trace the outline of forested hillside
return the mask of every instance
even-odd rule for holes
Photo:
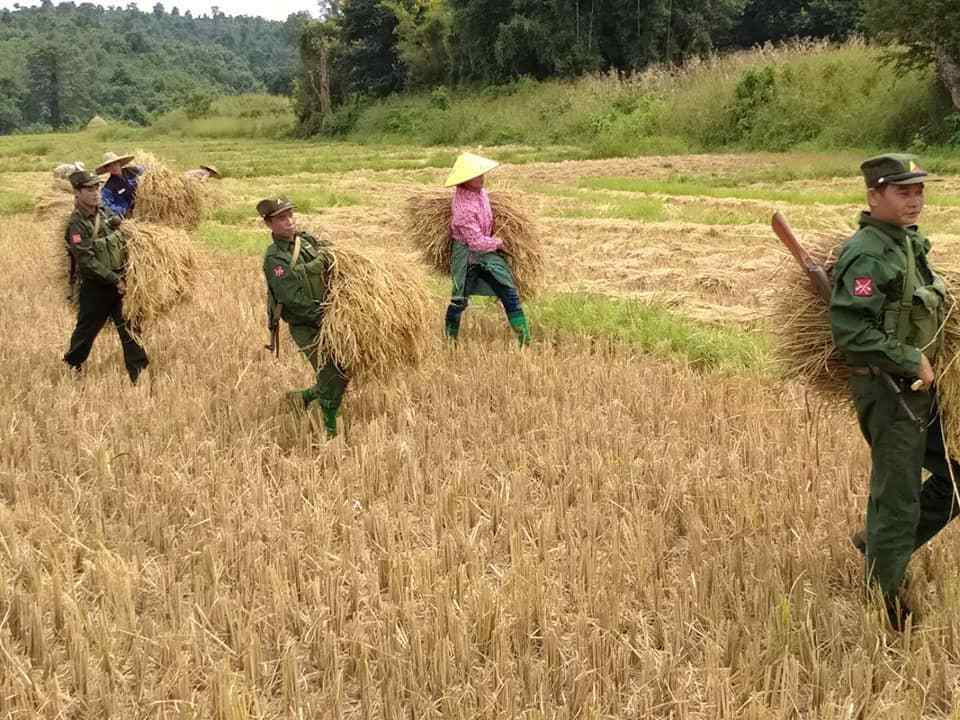
[[[291,16],[285,24],[247,17],[229,17],[213,9],[211,16],[195,17],[158,3],[150,13],[141,12],[132,4],[124,9],[108,9],[89,3],[64,2],[55,6],[48,0],[41,7],[0,11],[0,134],[25,129],[59,129],[87,122],[94,114],[144,125],[156,114],[178,106],[192,104],[202,109],[207,96],[260,91],[289,94],[298,65],[295,40],[299,26],[307,16]]]

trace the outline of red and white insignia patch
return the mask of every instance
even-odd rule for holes
[[[273,271],[275,277],[280,278],[284,277],[285,273],[285,272],[282,266],[276,266]]]
[[[71,242],[73,245],[77,245],[81,244],[82,240],[80,233],[76,233],[71,236]]]
[[[872,277],[858,277],[854,279],[853,295],[857,297],[872,297],[874,293],[874,283]]]

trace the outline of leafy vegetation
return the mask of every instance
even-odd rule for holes
[[[96,115],[143,125],[160,113],[181,105],[195,117],[202,116],[214,95],[248,92],[290,93],[299,62],[293,42],[304,16],[291,16],[285,24],[248,17],[229,17],[219,12],[196,18],[173,7],[168,13],[159,2],[150,14],[139,11],[135,5],[119,8],[45,0],[39,7],[0,10],[0,133],[28,130],[62,129],[84,124]]]

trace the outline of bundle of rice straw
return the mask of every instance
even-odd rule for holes
[[[937,261],[936,271],[943,278],[948,290],[949,308],[943,331],[943,342],[935,369],[937,377],[938,400],[941,411],[945,444],[949,457],[960,461],[960,306],[958,302],[960,298],[960,267]]]
[[[393,259],[387,269],[354,251],[341,247],[331,246],[332,261],[328,284],[327,306],[317,346],[321,353],[334,358],[340,366],[352,376],[366,376],[383,377],[399,367],[418,364],[424,354],[429,337],[429,291],[414,268],[399,266]]]
[[[151,154],[138,151],[134,162],[144,168],[144,173],[139,180],[136,198],[135,217],[139,221],[178,227],[194,228],[199,225],[205,201],[202,185],[187,181],[180,172],[173,171],[160,160]]]
[[[783,277],[777,285],[777,293],[773,313],[773,326],[775,337],[775,355],[788,377],[802,381],[831,400],[846,398],[849,393],[847,384],[848,374],[846,364],[834,345],[830,325],[828,305],[814,292],[806,274],[791,256]],[[814,260],[830,275],[844,240],[833,236],[820,235],[803,238],[804,246]]]
[[[503,252],[507,257],[521,298],[528,299],[535,295],[542,280],[544,262],[542,241],[527,212],[505,193],[492,191],[489,195],[494,217],[494,235],[503,241]],[[437,273],[449,276],[451,268],[452,246],[450,227],[452,212],[452,194],[448,191],[435,191],[416,194],[408,200],[407,211],[406,233],[416,245],[424,263]]]
[[[162,317],[190,295],[200,279],[200,269],[198,255],[185,231],[138,221],[126,221],[119,227],[127,242],[128,256],[126,275],[126,291],[123,304],[124,315],[131,327],[140,328],[147,323]]]
[[[784,282],[779,288],[774,325],[777,357],[789,376],[804,382],[830,402],[849,399],[848,369],[832,341],[828,305],[813,293],[806,275],[791,257]],[[946,445],[951,458],[960,459],[960,306],[956,305],[960,297],[960,269],[939,257],[934,264],[936,272],[944,279],[948,289],[948,312],[943,331],[943,343],[935,368],[938,397]],[[830,275],[844,240],[833,237],[822,236],[806,240],[805,245],[809,253]]]

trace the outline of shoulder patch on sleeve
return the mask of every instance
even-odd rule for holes
[[[80,233],[75,231],[70,234],[70,242],[74,245],[78,245],[82,243],[82,237]]]
[[[868,298],[874,296],[874,282],[872,277],[862,276],[854,278],[853,291],[854,296],[859,297]]]
[[[285,276],[285,271],[282,265],[278,265],[274,267],[273,271],[274,277],[281,278]]]

